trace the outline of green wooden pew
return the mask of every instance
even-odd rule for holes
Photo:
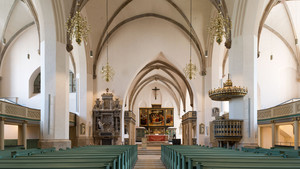
[[[296,158],[284,158],[283,159],[284,155],[288,155],[288,152],[283,152],[279,150],[274,151],[267,149],[258,149],[252,150],[245,152],[225,149],[219,148],[210,148],[199,146],[171,146],[162,146],[161,158],[163,162],[168,169],[191,169],[195,168],[199,169],[208,168],[220,169],[231,168],[260,168],[264,169],[275,168],[285,168],[287,169],[300,168],[300,159]],[[294,157],[298,157],[298,154],[292,151],[292,153],[295,153]]]
[[[137,160],[137,146],[86,146],[77,148],[64,150],[63,151],[49,152],[36,153],[31,151],[26,151],[15,153],[16,154],[13,159],[0,159],[0,168],[94,168],[117,169],[132,169]]]

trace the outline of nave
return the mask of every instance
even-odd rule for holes
[[[238,168],[249,169],[253,168],[268,169],[294,169],[299,168],[300,162],[299,151],[290,149],[278,148],[273,149],[253,148],[232,149],[212,147],[194,145],[194,146],[171,145],[151,146],[144,149],[137,145],[131,146],[126,145],[122,146],[88,146],[56,151],[55,148],[41,149],[33,149],[12,151],[0,152],[0,168],[18,168],[22,169],[37,168],[48,168],[63,169],[72,168],[81,169],[85,168],[94,169],[166,169],[221,169]]]

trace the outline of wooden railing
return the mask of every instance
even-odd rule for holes
[[[38,109],[34,109],[23,106],[17,104],[7,103],[9,102],[0,101],[0,116],[3,116],[9,118],[9,117],[14,118],[18,118],[26,120],[40,121],[40,110]],[[70,112],[69,119],[69,121],[75,123],[76,121],[76,114]]]
[[[257,119],[260,120],[270,119],[273,118],[287,116],[299,114],[300,116],[300,101],[296,101],[296,102],[289,103],[273,107],[266,109],[258,110]]]
[[[188,112],[182,116],[182,121],[183,121],[189,118],[197,118],[197,116],[196,111],[190,111]]]
[[[243,121],[241,120],[231,120],[225,119],[223,120],[214,120],[213,123],[214,135],[217,140],[224,140],[234,139],[238,139],[242,138],[242,131]]]

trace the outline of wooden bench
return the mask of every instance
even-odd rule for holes
[[[28,150],[14,153],[16,154],[13,159],[0,159],[0,168],[92,168],[115,169],[127,169],[132,168],[137,160],[137,146],[86,146],[81,148],[68,149],[63,151],[49,152],[50,150],[39,152],[36,150]]]
[[[242,151],[238,151],[219,148],[211,148],[200,146],[171,146],[162,146],[161,158],[167,169],[191,169],[195,168],[200,169],[206,169],[212,168],[216,169],[235,168],[260,168],[264,169],[279,168],[284,168],[288,169],[299,168],[300,164],[300,160],[297,158],[283,158],[284,156],[288,156],[288,153],[294,153],[292,157],[298,157],[298,152],[292,151],[291,152],[278,150],[260,149],[247,149],[247,152]]]

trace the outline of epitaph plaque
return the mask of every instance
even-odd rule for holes
[[[93,109],[93,121],[94,125],[93,130],[94,143],[97,145],[120,145],[121,143],[120,123],[121,117],[121,106],[118,99],[114,100],[113,98],[113,94],[111,93],[107,90],[107,92],[101,95],[102,97],[102,101],[98,97],[97,99]]]

